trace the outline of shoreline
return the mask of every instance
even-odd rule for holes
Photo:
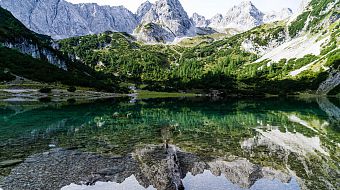
[[[260,95],[238,94],[231,94],[219,96],[220,95],[202,94],[189,93],[177,92],[166,92],[146,91],[138,90],[133,93],[127,94],[116,93],[100,92],[90,89],[79,89],[74,92],[70,92],[66,89],[60,88],[53,89],[48,93],[43,93],[39,92],[39,89],[25,88],[4,88],[0,90],[0,101],[7,102],[49,102],[77,101],[86,100],[91,100],[106,99],[122,97],[129,97],[134,100],[161,98],[179,98],[202,97],[208,97],[213,99],[244,98],[275,98],[273,97],[282,98],[319,98],[323,97],[336,98],[340,98],[340,95],[328,95],[312,94],[302,93],[294,95],[280,95],[268,94]]]

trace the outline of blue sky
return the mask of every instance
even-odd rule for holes
[[[190,16],[195,12],[196,12],[209,18],[213,16],[217,13],[221,13],[223,14],[230,8],[234,5],[239,4],[242,0],[180,0],[183,6]],[[279,10],[287,7],[291,8],[295,11],[299,7],[301,0],[252,0],[253,4],[262,11],[266,12],[273,10]],[[101,5],[110,5],[114,6],[123,5],[129,9],[133,12],[135,12],[140,4],[147,0],[66,0],[73,3],[88,3],[93,2],[97,3]],[[148,0],[151,2],[155,2],[157,0]]]

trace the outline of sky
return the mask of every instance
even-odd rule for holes
[[[235,5],[239,4],[242,0],[180,0],[184,8],[188,13],[189,17],[195,12],[210,18],[219,13],[223,14],[227,12],[228,9]],[[294,11],[296,11],[300,4],[301,0],[252,0],[253,4],[259,9],[264,12],[275,11],[281,10],[283,8],[290,8]],[[97,3],[101,5],[107,5],[116,6],[123,5],[131,11],[135,13],[140,4],[141,4],[147,0],[66,0],[72,3]],[[148,0],[151,2],[155,2],[157,0]]]

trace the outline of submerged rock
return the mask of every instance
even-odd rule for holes
[[[157,146],[152,146],[137,150],[134,156],[140,163],[140,169],[147,179],[149,181],[159,190],[173,190],[184,189],[181,179],[181,172],[178,158],[177,157],[177,151],[178,151],[176,147],[171,145],[167,147]]]
[[[184,189],[183,180],[189,172],[194,175],[202,174],[209,169],[214,176],[225,176],[227,180],[240,187],[245,188],[250,188],[257,181],[263,178],[272,179],[277,179],[286,184],[290,179],[289,174],[271,169],[262,167],[251,163],[245,159],[239,159],[230,162],[219,159],[203,161],[202,159],[195,155],[181,151],[175,145],[150,145],[138,149],[124,157],[111,157],[105,156],[73,150],[53,149],[51,151],[30,156],[22,163],[13,169],[10,175],[6,177],[0,182],[1,186],[4,190],[21,189],[47,189],[51,190],[80,185],[84,186],[89,185],[96,185],[100,182],[128,183],[125,179],[135,178],[142,187],[147,188],[155,188],[161,190],[179,190]]]

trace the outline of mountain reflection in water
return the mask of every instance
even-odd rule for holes
[[[224,176],[215,176],[208,170],[206,170],[201,174],[194,176],[189,172],[183,180],[184,188],[187,190],[205,190],[209,189],[218,190],[247,190],[232,183]],[[133,175],[125,179],[124,183],[106,182],[98,182],[92,186],[80,185],[72,184],[61,189],[62,190],[113,190],[111,189],[120,190],[128,189],[139,190],[154,190],[156,189],[152,186],[145,188],[140,185],[134,175]],[[288,183],[283,183],[278,180],[270,180],[262,179],[256,182],[249,190],[296,190],[300,189],[300,188],[296,180],[294,178]]]
[[[191,98],[189,99],[158,99],[139,101],[132,103],[125,99],[118,99],[80,104],[72,104],[4,103],[0,108],[0,186],[4,189],[110,189],[256,189],[336,189],[339,185],[340,168],[339,163],[339,142],[340,132],[339,100],[322,98],[302,100],[292,99],[274,99],[213,101],[203,98]]]

